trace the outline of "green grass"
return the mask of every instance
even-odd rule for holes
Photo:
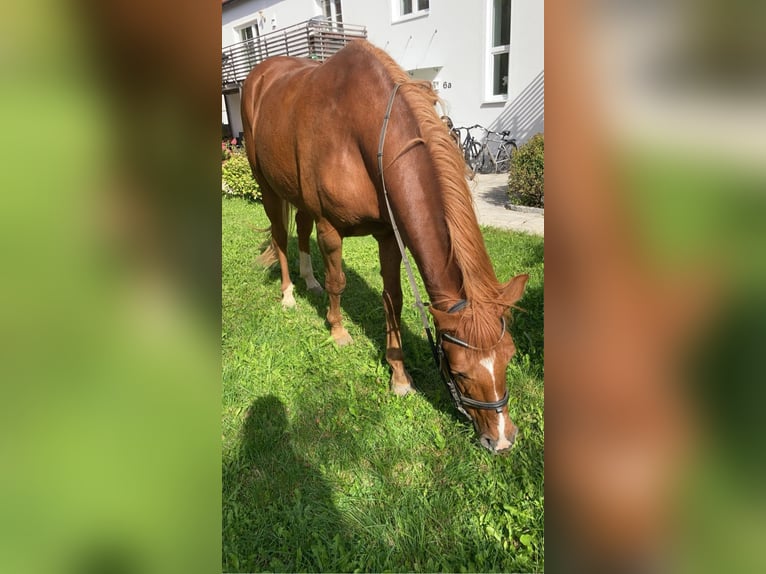
[[[223,470],[223,571],[540,571],[544,570],[543,273],[543,239],[485,228],[485,240],[500,279],[526,271],[532,276],[520,305],[528,312],[516,313],[512,331],[519,351],[508,368],[511,416],[521,433],[508,456],[493,456],[477,445],[471,425],[458,418],[434,366],[409,290],[405,287],[403,338],[407,366],[420,392],[401,399],[388,392],[389,369],[384,357],[384,320],[376,242],[370,237],[344,240],[344,267],[348,283],[342,302],[345,324],[355,342],[346,348],[335,347],[325,323],[326,297],[308,294],[302,281],[296,281],[296,310],[281,309],[278,270],[265,270],[253,263],[267,237],[255,231],[269,224],[260,205],[239,199],[223,199],[223,401],[222,410]],[[312,258],[318,279],[323,283],[323,263],[312,238]],[[299,279],[295,237],[289,245],[292,277]]]

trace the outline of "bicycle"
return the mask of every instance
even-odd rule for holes
[[[480,155],[482,148],[482,144],[477,138],[472,135],[471,131],[478,128],[485,131],[487,130],[480,125],[476,124],[469,127],[457,127],[452,129],[457,135],[460,150],[465,162],[470,169],[472,173],[476,173],[476,163]],[[461,130],[465,130],[465,136],[461,136]]]
[[[476,159],[475,164],[475,169],[480,173],[507,173],[510,169],[510,164],[513,153],[517,148],[517,144],[515,138],[510,137],[510,131],[506,130],[501,132],[497,132],[490,130],[485,130],[486,134]]]

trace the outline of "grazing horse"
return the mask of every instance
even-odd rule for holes
[[[354,41],[323,63],[291,57],[273,57],[256,66],[245,81],[242,94],[242,112],[247,155],[262,194],[263,205],[271,223],[271,250],[280,264],[283,306],[295,305],[286,257],[289,205],[297,209],[296,220],[299,239],[300,271],[310,289],[320,289],[313,275],[309,255],[309,236],[316,223],[318,243],[325,265],[325,288],[329,297],[328,321],[336,344],[349,344],[352,339],[342,324],[340,297],[347,282],[340,263],[343,237],[373,234],[378,243],[386,321],[386,358],[392,370],[391,389],[400,396],[412,391],[412,379],[404,367],[400,331],[402,300],[400,273],[402,258],[394,231],[395,227],[415,261],[429,296],[443,363],[484,446],[495,453],[509,449],[518,430],[508,416],[505,370],[516,348],[505,326],[510,307],[521,298],[528,275],[520,275],[503,284],[496,279],[476,218],[462,158],[435,108],[438,99],[429,83],[414,81],[384,52],[364,40]],[[387,123],[386,137],[381,137],[385,115]]]

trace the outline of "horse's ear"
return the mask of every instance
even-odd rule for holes
[[[429,309],[434,318],[437,328],[442,331],[453,332],[457,329],[460,319],[461,313],[449,313],[439,310],[430,305]]]
[[[522,274],[514,277],[501,287],[501,291],[500,300],[505,306],[509,307],[515,304],[522,297],[529,275],[527,274]]]

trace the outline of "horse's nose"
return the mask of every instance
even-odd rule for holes
[[[482,446],[495,453],[503,453],[508,451],[515,441],[518,429],[515,427],[512,433],[509,437],[502,437],[495,439],[487,434],[482,434],[480,440]]]
[[[513,443],[504,437],[498,440],[494,439],[488,435],[482,435],[480,439],[480,443],[486,448],[492,452],[498,453],[507,451],[511,447]]]

